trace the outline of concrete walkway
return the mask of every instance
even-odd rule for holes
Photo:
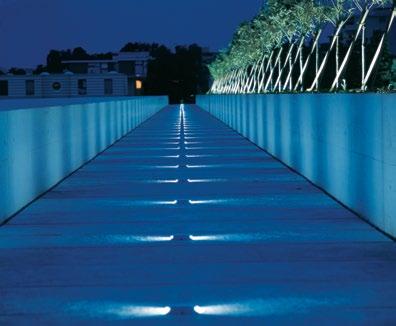
[[[0,231],[0,324],[56,325],[105,324],[112,322],[141,325],[391,325],[396,324],[396,244],[387,238],[300,177],[221,123],[195,107],[169,107],[128,135],[22,212]]]

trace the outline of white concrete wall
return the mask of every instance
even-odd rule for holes
[[[15,213],[71,173],[164,107],[168,102],[167,97],[138,97],[109,100],[86,99],[80,103],[76,100],[71,101],[65,100],[42,100],[0,101],[0,223]]]
[[[237,95],[201,96],[197,97],[197,104],[288,165],[328,192],[357,213],[390,235],[396,237],[396,94],[291,94],[289,95]]]

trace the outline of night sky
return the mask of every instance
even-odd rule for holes
[[[214,49],[222,48],[226,46],[238,24],[244,20],[252,18],[258,11],[263,0],[100,0],[0,0],[0,67],[32,67],[45,62],[46,55],[50,49],[63,49],[81,46],[91,52],[101,52],[118,51],[127,41],[159,42],[170,46],[194,43]]]

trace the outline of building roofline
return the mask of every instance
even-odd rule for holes
[[[122,73],[114,72],[108,72],[104,73],[77,73],[69,74],[61,73],[45,75],[39,75],[41,74],[35,75],[0,75],[0,79],[10,79],[14,78],[25,79],[42,78],[61,77],[77,77],[98,76],[127,76],[128,78],[128,75]]]
[[[65,63],[102,63],[117,62],[117,60],[111,59],[100,59],[96,60],[63,60],[60,62]]]

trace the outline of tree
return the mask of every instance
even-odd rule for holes
[[[312,65],[310,58],[315,56],[314,73],[308,91],[323,89],[319,82],[325,77],[325,83],[331,91],[339,89],[340,81],[346,71],[350,71],[359,66],[361,90],[364,90],[370,76],[373,72],[388,33],[396,16],[394,5],[386,30],[381,37],[368,69],[366,69],[366,48],[365,25],[371,9],[375,6],[383,6],[389,4],[390,0],[269,0],[267,8],[262,8],[257,16],[252,20],[241,24],[235,33],[231,43],[209,67],[214,81],[211,89],[211,93],[229,93],[276,92],[304,90],[306,72],[311,78]],[[341,42],[343,28],[356,12],[360,12],[360,18],[352,39],[346,43]],[[334,31],[328,44],[324,44],[319,42],[323,29],[329,24],[333,26]],[[360,67],[359,60],[350,61],[351,57],[360,56]],[[360,37],[360,52],[355,46]],[[350,82],[355,83],[355,73],[352,78],[349,74]],[[310,41],[310,50],[307,49],[306,42]]]
[[[338,70],[330,90],[334,90],[338,89],[339,80],[343,74],[351,57],[351,54],[356,43],[361,35],[361,43],[362,51],[361,49],[362,61],[362,74],[361,83],[364,84],[365,70],[365,25],[371,9],[375,6],[383,6],[389,3],[391,0],[352,0],[355,7],[361,14],[360,20],[357,27],[354,37],[351,42],[346,53],[342,62]]]
[[[170,98],[171,103],[177,103],[181,101],[189,102],[193,101],[192,95],[200,92],[208,92],[208,72],[202,61],[202,48],[195,44],[188,46],[177,46],[174,52],[164,46],[155,45],[151,49],[151,55],[152,59],[149,63],[145,92],[146,95],[159,95],[168,94]]]
[[[26,75],[26,71],[23,69],[12,67],[14,68],[10,68],[8,72],[9,73],[15,75]]]
[[[388,34],[392,26],[396,16],[395,1],[393,1],[393,5],[391,9],[391,13],[387,26],[386,30],[383,32],[378,44],[375,52],[373,55],[372,60],[366,73],[361,87],[363,89],[361,90],[366,90],[367,85],[370,78],[376,66],[382,50],[387,45],[385,40],[386,40]]]
[[[78,47],[73,50],[71,55],[74,61],[75,60],[87,60],[91,59],[91,57],[86,51],[86,50],[81,47]]]
[[[51,73],[62,73],[64,69],[64,67],[62,63],[62,56],[60,51],[55,50],[51,50],[48,55],[47,58],[47,71]]]
[[[372,82],[370,86],[370,90],[385,89],[394,81],[392,71],[393,62],[393,58],[390,53],[389,48],[388,42],[385,42],[382,49],[382,54],[377,63],[377,68],[373,76]],[[375,49],[378,44],[380,39],[381,39],[382,35],[377,31],[371,41],[368,45],[368,49]]]

